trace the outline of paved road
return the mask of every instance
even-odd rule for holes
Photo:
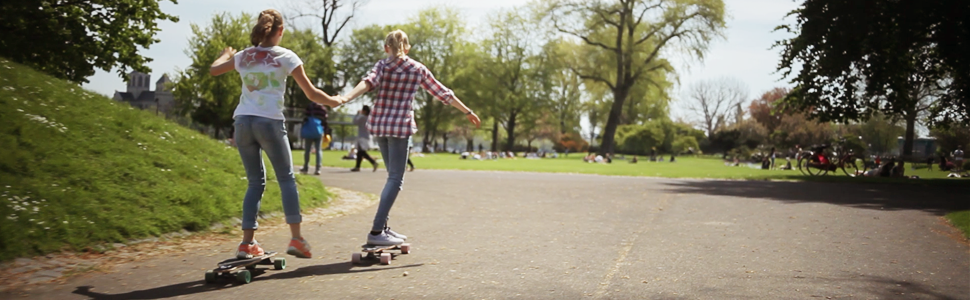
[[[912,186],[682,180],[581,175],[421,170],[407,174],[405,187],[392,214],[391,226],[412,238],[413,253],[396,257],[392,265],[351,266],[349,258],[366,236],[374,209],[305,226],[317,257],[308,261],[289,257],[287,270],[264,272],[247,285],[202,283],[203,271],[231,252],[233,244],[203,255],[183,254],[123,267],[114,273],[84,275],[27,295],[33,298],[62,299],[155,299],[173,297],[200,299],[507,299],[749,299],[970,299],[970,249],[939,217],[946,211],[970,208],[968,188],[933,190]],[[354,173],[328,168],[321,177],[327,185],[378,194],[386,173]],[[269,250],[286,242],[286,232],[260,240]]]

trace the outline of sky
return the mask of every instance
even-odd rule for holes
[[[671,53],[666,57],[674,63],[680,81],[671,93],[673,98],[671,114],[674,118],[692,119],[695,115],[683,108],[687,89],[695,82],[723,77],[733,77],[745,83],[748,89],[749,102],[774,87],[791,87],[789,83],[775,72],[780,59],[780,49],[770,49],[775,41],[791,37],[785,32],[772,32],[776,26],[792,22],[791,18],[785,19],[786,14],[797,7],[798,3],[792,0],[724,0],[729,17],[724,39],[714,41],[704,59],[700,61]],[[306,0],[283,1],[247,0],[183,0],[177,5],[167,2],[161,4],[162,11],[180,17],[179,23],[160,22],[160,31],[156,37],[161,41],[140,53],[155,60],[147,65],[152,69],[152,82],[166,73],[172,74],[189,66],[192,62],[185,53],[191,33],[190,24],[206,25],[213,15],[222,12],[255,14],[266,8],[275,8],[285,12],[295,3],[299,3]],[[456,0],[370,0],[359,12],[341,35],[346,38],[349,34],[349,29],[374,24],[387,24],[402,23],[422,9],[438,6],[449,6],[459,10],[470,27],[483,27],[489,15],[500,9],[513,7],[526,2],[521,0],[460,1]],[[111,97],[116,90],[124,91],[126,85],[115,71],[107,72],[100,70],[83,87]],[[307,21],[291,20],[298,26],[314,26]]]

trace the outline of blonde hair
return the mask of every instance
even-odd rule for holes
[[[403,57],[407,54],[405,52],[409,51],[410,47],[409,40],[407,35],[403,30],[398,29],[391,32],[386,36],[385,41],[385,46],[389,47],[390,51],[389,58],[398,58]]]
[[[250,38],[253,46],[258,46],[262,43],[268,41],[273,36],[279,33],[283,25],[283,18],[280,12],[274,9],[268,9],[260,12],[257,23],[253,28]]]

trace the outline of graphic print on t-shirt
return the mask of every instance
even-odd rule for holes
[[[265,89],[270,86],[277,88],[281,86],[280,82],[276,80],[271,72],[252,72],[254,68],[264,66],[274,68],[278,68],[282,66],[276,59],[270,51],[255,49],[257,48],[250,48],[245,51],[240,66],[246,70],[247,74],[243,76],[244,85],[249,92],[251,92]]]

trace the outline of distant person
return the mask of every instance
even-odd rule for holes
[[[409,167],[408,171],[412,173],[415,169],[415,167],[410,157],[412,156],[410,155],[408,155],[407,164]],[[413,146],[413,144],[412,137],[409,137],[408,140],[408,149],[409,153],[412,152]]]
[[[371,109],[369,105],[364,105],[362,108],[353,119],[353,123],[357,126],[358,130],[356,144],[357,151],[355,167],[349,170],[353,172],[359,172],[362,161],[365,159],[373,166],[373,172],[377,171],[379,164],[368,154],[367,150],[371,149],[371,138],[369,130],[367,128],[367,124]]]
[[[638,161],[638,160],[637,156],[633,156],[633,157],[630,162],[631,163],[637,163]]]
[[[282,14],[270,8],[259,13],[256,24],[250,34],[251,47],[239,52],[227,46],[211,66],[210,75],[217,76],[236,70],[242,82],[240,100],[233,114],[236,142],[246,174],[248,187],[243,200],[241,225],[243,237],[236,254],[237,258],[251,258],[265,253],[254,237],[258,225],[257,216],[266,182],[262,155],[263,151],[272,165],[280,188],[285,220],[290,229],[291,237],[286,253],[301,258],[311,258],[310,246],[301,233],[302,220],[289,143],[285,128],[285,117],[283,113],[286,78],[291,75],[306,96],[313,102],[334,107],[341,105],[341,97],[333,97],[314,87],[304,70],[302,61],[293,51],[278,46],[284,31]]]
[[[341,158],[344,160],[356,160],[356,146],[352,146],[346,155]]]
[[[955,173],[958,173],[963,171],[964,159],[964,152],[962,148],[962,145],[958,145],[956,150],[953,151],[953,158],[954,156],[953,163],[954,161],[953,169]]]
[[[406,236],[391,230],[387,225],[390,211],[403,185],[405,169],[409,155],[408,140],[418,129],[414,117],[414,99],[419,89],[424,89],[436,99],[461,111],[472,125],[480,127],[481,119],[457,97],[454,92],[435,79],[431,71],[421,63],[407,56],[411,47],[406,33],[396,29],[385,36],[384,49],[387,57],[377,62],[371,70],[346,97],[348,101],[372,90],[377,90],[374,100],[374,114],[369,120],[368,126],[377,139],[388,175],[370,231],[366,238],[366,243],[376,245],[400,245],[406,240]]]
[[[311,102],[306,108],[304,122],[301,128],[301,134],[304,138],[304,164],[300,172],[304,174],[308,174],[309,165],[311,157],[311,151],[315,154],[316,160],[316,170],[313,175],[320,175],[320,170],[322,166],[322,143],[327,132],[328,124],[328,113],[325,107],[317,103]]]
[[[672,152],[669,160],[671,162],[675,162],[675,154],[673,153]]]
[[[656,162],[657,160],[656,152],[656,148],[654,147],[651,148],[650,157],[650,161],[652,162]]]
[[[769,155],[770,157],[770,164],[769,169],[775,169],[776,167],[775,163],[776,153],[776,148],[771,146]]]

